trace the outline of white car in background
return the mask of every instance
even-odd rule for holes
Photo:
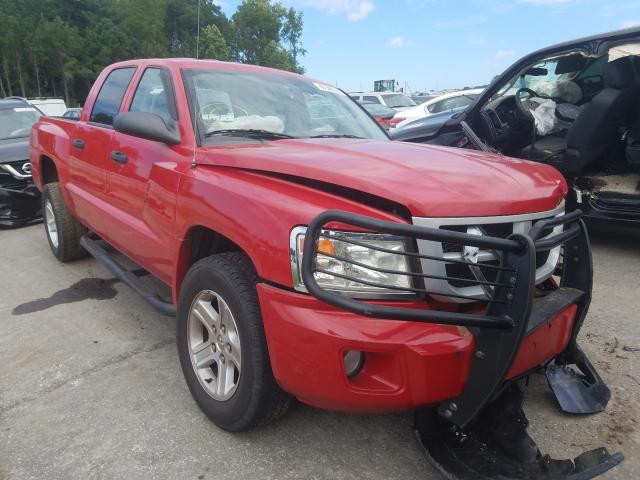
[[[400,128],[413,121],[438,113],[443,112],[470,105],[484,89],[466,89],[441,95],[415,107],[401,111],[394,116],[395,121],[401,120],[395,124],[395,128]]]
[[[60,98],[32,98],[27,100],[28,102],[37,108],[45,115],[49,116],[62,117],[67,110],[67,107],[64,100]]]
[[[366,93],[362,92],[354,92],[348,94],[354,99],[360,103],[367,102],[377,103],[393,109],[399,112],[414,108],[417,104],[406,94],[398,92],[370,92]]]

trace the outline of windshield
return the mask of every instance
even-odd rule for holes
[[[0,139],[16,138],[23,137],[28,137],[30,132],[31,126],[36,122],[40,114],[34,107],[16,107],[10,108],[0,109]]]
[[[576,63],[576,55],[568,55],[560,58],[542,61],[530,67],[523,73],[514,77],[493,96],[492,100],[509,95],[513,95],[521,88],[528,88],[537,94],[552,98],[556,101],[577,104],[587,92],[576,80],[584,68],[586,61],[583,57],[582,62]],[[592,58],[589,62],[595,62]]]
[[[274,138],[351,137],[388,140],[387,136],[371,118],[359,108],[356,102],[337,88],[300,77],[277,74],[262,71],[216,70],[184,70],[190,104],[196,109],[199,130],[212,141],[221,136],[249,132],[272,132]]]
[[[391,108],[416,106],[416,103],[409,97],[403,94],[391,94],[389,95],[385,95],[383,96],[385,104]]]

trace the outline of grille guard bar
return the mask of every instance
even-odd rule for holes
[[[459,427],[464,427],[474,419],[486,404],[501,391],[507,374],[526,335],[534,301],[536,252],[564,245],[564,260],[562,266],[561,287],[579,290],[578,310],[571,341],[565,353],[569,356],[576,348],[575,339],[584,319],[591,297],[592,275],[591,252],[585,225],[581,219],[581,212],[577,211],[537,222],[528,234],[514,234],[505,239],[383,221],[342,211],[326,211],[314,218],[307,228],[304,244],[301,275],[308,292],[323,302],[363,316],[386,320],[402,320],[479,328],[476,337],[476,351],[466,386],[459,397],[442,403],[438,408],[439,414]],[[500,259],[500,266],[468,265],[494,269],[497,273],[491,296],[487,301],[487,313],[477,314],[415,309],[377,304],[358,300],[320,286],[315,278],[318,240],[325,235],[322,230],[326,225],[335,223],[359,228],[368,232],[394,235],[416,240],[429,240],[488,249],[497,253]],[[414,251],[403,253],[413,261],[426,256]],[[549,229],[564,224],[563,231],[551,236],[546,236]],[[413,292],[431,293],[419,288],[411,288]],[[413,270],[422,273],[417,266],[413,263]],[[415,283],[421,278],[411,277]],[[338,237],[339,241],[349,242]],[[446,262],[451,260],[435,259]]]

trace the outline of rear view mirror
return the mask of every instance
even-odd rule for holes
[[[546,68],[538,67],[532,67],[525,72],[524,75],[529,76],[545,76],[548,74],[548,70]]]
[[[161,117],[155,114],[143,112],[124,112],[118,114],[114,119],[113,125],[115,130],[121,133],[144,139],[160,142],[171,145],[175,145],[180,143],[180,137],[176,124],[169,127]]]

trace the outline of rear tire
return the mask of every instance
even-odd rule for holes
[[[232,432],[244,431],[270,423],[285,413],[292,398],[280,388],[275,380],[271,369],[256,288],[256,275],[252,264],[246,255],[236,252],[209,256],[195,263],[188,272],[181,287],[178,304],[177,341],[180,360],[184,376],[193,397],[203,412],[219,427]]]
[[[60,184],[59,182],[46,184],[42,196],[42,209],[43,213],[45,230],[51,251],[60,262],[67,262],[86,257],[88,254],[80,244],[80,238],[88,231],[71,213],[65,203]]]

